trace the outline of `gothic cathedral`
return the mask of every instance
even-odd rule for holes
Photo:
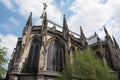
[[[22,35],[22,37],[18,39],[16,46],[16,47],[13,52],[12,57],[9,63],[7,72],[6,76],[6,80],[55,80],[56,76],[60,76],[56,73],[59,72],[60,72],[65,68],[66,62],[67,62],[66,57],[69,57],[71,60],[71,56],[74,54],[72,52],[78,49],[81,50],[83,50],[87,48],[92,48],[90,49],[96,50],[96,54],[100,57],[102,58],[103,62],[105,61],[113,71],[115,71],[119,72],[120,70],[120,49],[113,35],[113,39],[112,39],[109,34],[104,25],[104,28],[103,26],[106,35],[104,41],[100,39],[96,33],[90,37],[88,38],[86,38],[84,33],[82,29],[82,27],[80,27],[80,35],[69,30],[65,16],[64,14],[63,19],[63,25],[62,27],[51,21],[47,19],[47,16],[46,7],[44,7],[44,10],[42,15],[40,19],[40,25],[32,25],[32,14],[31,12],[24,28]],[[61,31],[58,29],[57,28],[57,27],[61,28]],[[78,37],[80,38],[75,37],[74,35],[80,36]],[[49,24],[51,24],[54,26],[49,26]]]

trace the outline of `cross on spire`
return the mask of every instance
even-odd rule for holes
[[[43,2],[44,10],[46,10],[47,5],[48,4],[44,3]]]
[[[43,8],[44,6],[43,11],[43,12],[40,18],[43,18],[44,14],[45,15],[47,4],[45,3],[43,3]]]

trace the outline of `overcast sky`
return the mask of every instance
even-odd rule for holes
[[[111,36],[114,35],[118,43],[120,44],[120,4],[120,0],[0,0],[0,38],[2,39],[2,43],[0,45],[4,46],[8,48],[8,56],[10,56],[16,44],[17,38],[22,36],[22,32],[30,12],[33,12],[33,26],[40,17],[43,11],[43,2],[46,2],[48,6],[47,9],[48,19],[60,25],[62,25],[63,19],[63,14],[65,14],[67,19],[67,24],[68,22],[69,29],[79,34],[79,26],[82,26],[84,32],[86,36],[87,37],[88,37],[94,34],[94,32],[98,33],[99,37],[103,40],[105,36],[103,28],[103,25],[105,25],[108,31]]]

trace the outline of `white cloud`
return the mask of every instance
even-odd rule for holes
[[[17,37],[15,35],[11,34],[6,35],[0,34],[0,38],[2,41],[0,44],[0,46],[8,48],[7,53],[7,58],[10,59],[12,52],[15,47],[17,41]]]
[[[65,1],[61,0],[60,4],[60,8],[62,8],[66,5]]]
[[[41,0],[35,0],[37,1],[29,0],[14,0],[14,2],[17,6],[18,7],[18,11],[21,15],[25,16],[29,14],[31,11],[33,13],[33,17],[38,18],[40,17],[43,12],[43,2],[45,1]],[[61,18],[62,20],[62,15],[60,14],[62,14],[59,10],[55,5],[54,0],[46,0],[47,5],[48,5],[47,9],[48,19],[51,19],[56,22],[60,23],[62,21]]]
[[[48,6],[47,8],[48,18],[48,19],[52,19],[54,21],[58,23],[61,23],[62,21],[62,14],[59,9],[59,8],[54,5],[58,5],[53,1],[55,0],[45,0],[47,1],[41,0],[34,0],[36,1],[31,0],[1,0],[0,3],[1,1],[4,5],[5,4],[5,6],[12,10],[14,10],[18,12],[23,16],[27,17],[30,12],[34,13],[33,14],[33,17],[36,18],[40,17],[43,11],[43,2],[46,2]],[[7,3],[4,2],[6,1]]]
[[[4,4],[7,8],[13,10],[11,11],[15,11],[15,8],[12,2],[12,0],[0,0],[0,2]]]
[[[9,17],[8,20],[16,25],[19,25],[20,23],[18,20],[13,17]]]
[[[0,24],[1,30],[3,30],[7,32],[11,31],[10,30],[10,27],[8,25],[4,24]]]
[[[111,18],[112,11],[109,9],[111,6],[103,5],[99,4],[96,0],[89,0],[91,1],[85,0],[76,0],[72,5],[70,8],[71,11],[73,11],[74,15],[71,16],[69,20],[69,25],[71,26],[80,27],[78,26],[82,25],[84,30],[85,27],[85,32],[91,31],[95,31],[101,27],[103,25],[104,25],[107,20]],[[87,37],[89,35],[88,33]],[[110,14],[107,14],[108,13]]]
[[[91,35],[95,32],[99,33],[99,36],[103,38],[104,34],[103,27],[101,26],[106,25],[106,29],[107,28],[109,33],[111,34],[109,35],[115,35],[119,33],[120,33],[120,28],[119,30],[120,22],[119,24],[120,18],[116,17],[120,14],[115,14],[119,12],[116,11],[119,11],[120,4],[120,0],[112,1],[114,0],[106,0],[108,1],[102,0],[102,4],[101,5],[100,0],[76,0],[71,4],[73,5],[69,8],[73,13],[73,15],[71,15],[68,21],[68,22],[70,29],[71,29],[75,32],[79,33],[79,26],[82,26],[84,31],[86,35],[86,36],[90,36]],[[120,40],[119,43],[120,45]],[[118,41],[118,38],[117,39]]]
[[[85,33],[87,37],[91,35],[95,32],[99,33],[99,35],[102,39],[104,34],[103,27],[101,26],[105,25],[108,30],[111,36],[112,34],[117,36],[117,40],[120,39],[118,36],[119,33],[120,35],[120,28],[119,30],[120,22],[120,15],[119,17],[120,12],[119,10],[120,4],[120,0],[86,0],[74,0],[74,1],[71,6],[69,5],[70,6],[67,11],[69,11],[70,10],[73,14],[69,17],[68,21],[69,29],[70,29],[75,32],[79,33],[79,26],[82,26]],[[48,6],[47,8],[48,18],[49,19],[59,24],[62,24],[62,13],[57,5],[62,5],[63,7],[66,3],[64,2],[70,2],[70,0],[65,1],[61,0],[61,3],[55,3],[55,0],[45,0],[47,1],[39,0],[34,0],[36,1],[30,0],[2,0],[0,1],[7,5],[5,6],[11,5],[11,8],[9,9],[18,9],[15,11],[18,11],[21,15],[25,16],[29,14],[32,10],[33,14],[33,17],[35,18],[39,18],[43,11],[43,2],[46,2]],[[7,3],[4,2],[7,1]],[[120,45],[120,40],[119,43]],[[69,15],[69,12],[68,13]]]
[[[62,23],[63,18],[62,20],[63,15],[62,17],[62,12],[60,12],[60,10],[54,6],[53,5],[49,5],[48,10],[47,8],[48,14],[48,19],[49,19],[59,24],[63,24]]]

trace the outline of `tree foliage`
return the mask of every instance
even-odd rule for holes
[[[62,73],[59,73],[63,76],[57,80],[117,80],[117,74],[115,72],[111,72],[111,71],[107,65],[108,64],[104,64],[102,60],[94,54],[96,53],[89,49],[86,50],[82,51],[77,51],[75,52],[75,56],[74,56],[71,64],[69,63],[67,63],[66,68]]]
[[[7,63],[7,59],[5,57],[7,53],[6,48],[5,47],[1,47],[0,45],[0,80],[4,78],[6,72],[5,65]],[[1,43],[1,39],[0,41]]]

